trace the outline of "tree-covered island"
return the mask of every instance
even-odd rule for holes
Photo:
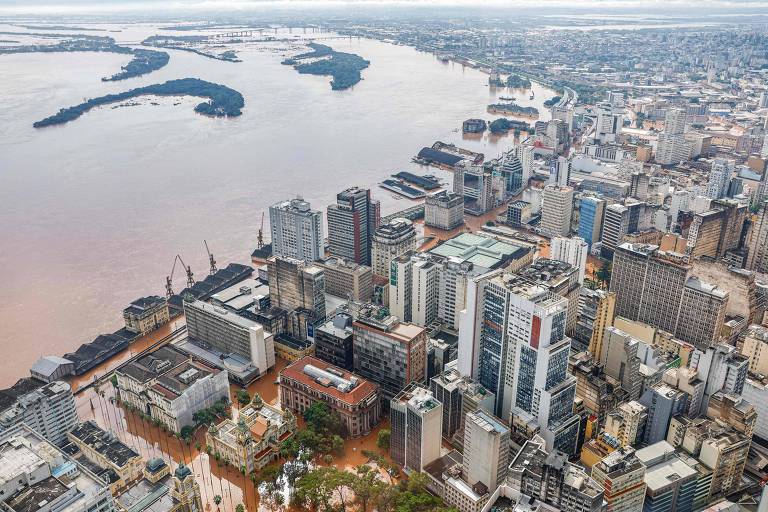
[[[314,51],[297,55],[281,62],[285,65],[291,65],[301,74],[332,76],[331,85],[332,90],[342,90],[351,87],[362,80],[361,71],[369,66],[370,62],[357,55],[348,53],[338,52],[328,46],[316,43],[310,43],[308,47]],[[309,62],[302,62],[306,60],[312,60]]]

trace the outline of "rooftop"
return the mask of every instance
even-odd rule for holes
[[[333,365],[311,356],[305,356],[286,367],[280,373],[281,378],[285,377],[301,383],[321,393],[332,397],[349,404],[357,404],[377,394],[378,386],[374,383]]]
[[[504,265],[508,260],[521,258],[529,253],[529,248],[521,245],[516,245],[498,240],[492,237],[469,233],[463,233],[446,241],[431,250],[430,254],[446,257],[456,258],[462,262],[469,262],[476,266],[488,269],[494,269]]]
[[[139,456],[135,451],[124,444],[111,434],[103,430],[92,421],[87,421],[76,425],[69,434],[102,455],[115,466],[119,468],[126,466],[132,459]]]

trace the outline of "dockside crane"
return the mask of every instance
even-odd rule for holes
[[[217,271],[217,267],[216,262],[214,258],[214,256],[210,251],[206,240],[204,240],[205,247],[209,258],[210,270],[210,275],[214,275]]]
[[[264,219],[265,215],[262,211],[261,223],[260,227],[258,231],[257,242],[257,249],[261,250],[264,246],[263,233],[264,223]]]
[[[185,269],[187,277],[187,287],[192,287],[195,283],[191,267],[186,265],[180,255],[177,254],[174,260],[171,272],[166,278],[166,297],[171,297],[174,293],[172,285],[173,281],[173,276],[175,271],[176,263],[180,262]]]

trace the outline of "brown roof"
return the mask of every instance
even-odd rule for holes
[[[378,393],[378,385],[359,376],[311,356],[305,356],[283,369],[280,373],[281,380],[284,377],[301,383],[324,394],[328,395],[345,403],[353,405],[360,403],[375,393]],[[332,386],[325,386],[318,382],[312,377],[303,372],[305,365],[311,365],[324,370],[330,369],[336,372],[340,372],[343,378],[348,380],[353,376],[358,379],[358,384],[349,392],[343,392]]]
[[[259,416],[250,427],[250,430],[254,438],[261,439],[264,435],[267,430],[268,426],[267,420]]]

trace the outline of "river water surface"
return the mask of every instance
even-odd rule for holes
[[[537,106],[546,120],[544,101],[555,94],[534,83],[535,100],[529,100],[529,92],[489,88],[484,73],[408,48],[365,39],[333,39],[326,42],[337,50],[359,54],[371,62],[360,83],[347,91],[331,91],[328,77],[302,75],[279,62],[297,47],[275,42],[269,51],[256,43],[240,52],[241,63],[224,62],[173,49],[168,66],[149,75],[118,82],[101,82],[100,77],[114,75],[130,58],[122,54],[76,53],[0,55],[0,351],[0,385],[12,384],[40,355],[67,353],[102,332],[110,332],[121,326],[121,309],[138,296],[163,293],[164,280],[178,252],[201,279],[208,270],[204,238],[222,267],[231,261],[248,262],[264,212],[271,203],[300,194],[319,210],[334,201],[335,193],[350,185],[369,186],[387,214],[411,205],[376,185],[397,170],[427,171],[410,162],[420,148],[441,139],[494,157],[512,144],[512,137],[482,137],[463,140],[460,122],[471,117],[491,118],[485,107],[499,96],[517,96],[520,104]],[[97,109],[66,125],[35,130],[31,123],[89,98],[186,76],[223,84],[242,92],[247,103],[241,118],[210,119],[193,113],[195,99],[138,100],[139,106]],[[149,25],[108,26],[119,43],[134,44],[160,31]],[[176,292],[184,286],[183,275],[175,274]],[[0,24],[0,31],[24,31],[16,27]]]

